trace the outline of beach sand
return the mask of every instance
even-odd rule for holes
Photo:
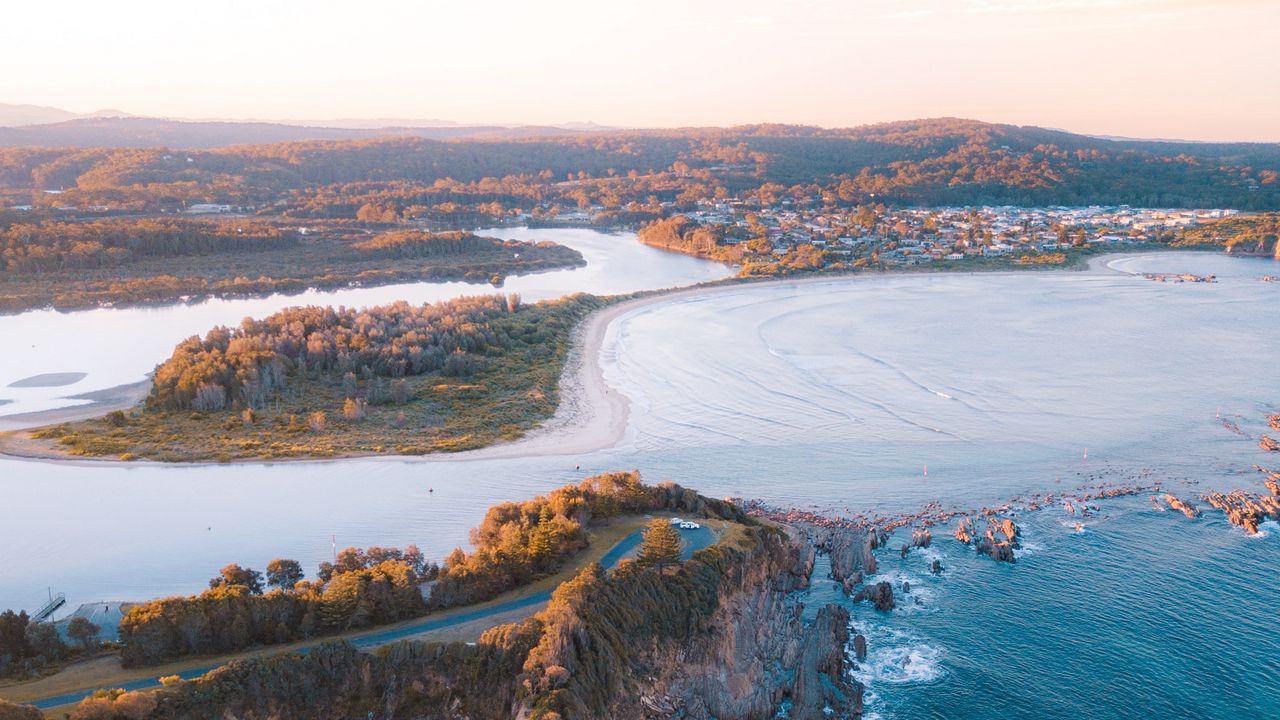
[[[963,272],[917,272],[905,273],[826,275],[725,283],[662,291],[605,307],[589,316],[576,330],[559,386],[561,403],[551,419],[519,440],[470,451],[419,456],[351,456],[324,459],[292,458],[266,460],[244,459],[236,464],[257,464],[287,462],[333,462],[354,457],[394,461],[449,462],[584,454],[616,446],[625,438],[629,415],[629,400],[605,381],[599,358],[610,328],[618,320],[660,304],[675,303],[727,292],[739,292],[762,286],[798,286],[853,283],[889,277],[951,277]],[[53,442],[31,438],[25,430],[59,423],[93,418],[114,410],[131,409],[145,398],[150,388],[150,380],[74,396],[93,401],[88,405],[0,417],[0,454],[17,458],[94,465],[125,462],[110,458],[89,458],[67,455]],[[1109,262],[1131,256],[1127,254],[1109,254],[1091,258],[1086,268],[1070,270],[1087,274],[1111,274],[1120,272],[1107,267]],[[967,273],[995,276],[1027,274],[1025,269]],[[150,464],[156,461],[138,460],[127,464]],[[1062,272],[1049,269],[1038,272]]]

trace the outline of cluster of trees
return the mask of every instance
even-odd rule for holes
[[[638,237],[641,242],[666,249],[693,255],[732,262],[741,261],[743,250],[736,245],[727,246],[720,243],[724,238],[722,230],[716,226],[704,226],[684,215],[677,215],[645,225],[639,232]]]
[[[652,486],[643,484],[637,471],[598,475],[529,501],[505,503],[491,508],[480,526],[473,530],[470,538],[475,550],[469,555],[458,547],[446,558],[430,596],[432,607],[444,607],[481,601],[555,570],[586,545],[585,527],[622,515],[631,515],[663,510],[673,510],[695,514],[738,515],[730,506],[718,503],[712,508],[694,492],[669,483]],[[662,556],[660,549],[654,549],[655,561]],[[672,532],[668,522],[666,532]]]
[[[506,249],[516,253],[528,247],[525,243],[478,236],[472,233],[459,231],[451,232],[394,231],[379,235],[371,239],[353,244],[353,248],[366,254],[393,258],[447,257],[487,250]],[[551,247],[553,243],[545,243],[543,247]]]
[[[1280,213],[1265,213],[1267,214],[1239,216],[1216,220],[1183,229],[1172,244],[1183,246],[1203,245],[1224,246],[1231,252],[1275,257],[1280,260]]]
[[[25,611],[7,610],[0,614],[0,677],[7,676],[27,677],[61,661],[72,653],[72,649],[63,642],[59,634],[51,623],[33,623]]]
[[[193,337],[178,345],[171,357],[156,369],[147,409],[214,411],[229,408],[258,408],[285,386],[291,377],[311,374],[361,374],[392,379],[435,372],[448,376],[467,375],[477,367],[477,355],[490,347],[509,345],[515,340],[494,330],[494,320],[526,310],[517,295],[461,298],[445,302],[415,306],[402,302],[360,310],[340,307],[303,307],[287,309],[259,320],[246,319],[239,328],[216,327],[203,338]]]
[[[11,223],[0,228],[0,271],[12,273],[29,273],[118,267],[157,257],[179,257],[232,252],[258,251],[291,247],[297,243],[297,235],[260,221],[213,221],[158,219],[112,219],[80,222],[60,222],[48,220],[36,223]]]
[[[426,564],[421,552],[413,545],[401,550],[392,548],[346,549],[338,556],[338,563],[323,563],[316,581],[304,581],[299,563],[285,559],[273,560],[267,567],[265,588],[262,573],[231,564],[210,581],[210,589],[196,596],[161,599],[132,607],[121,622],[122,660],[126,666],[147,665],[186,655],[229,652],[251,646],[285,643],[321,635],[383,624],[421,615],[427,610],[419,585],[432,577],[439,569]]]

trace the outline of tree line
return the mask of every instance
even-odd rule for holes
[[[0,272],[27,273],[119,267],[158,257],[182,257],[231,252],[247,252],[293,247],[297,242],[297,233],[290,233],[268,223],[250,220],[211,221],[166,219],[110,219],[84,222],[61,222],[49,220],[35,223],[16,222],[0,226]]]
[[[471,532],[472,553],[456,548],[439,566],[428,562],[414,545],[402,550],[392,548],[344,549],[333,562],[321,563],[315,580],[303,580],[301,567],[293,560],[277,559],[268,565],[266,574],[232,564],[223,569],[200,595],[160,599],[131,608],[120,625],[123,659],[126,666],[146,665],[188,655],[230,652],[255,645],[279,644],[417,617],[433,610],[480,602],[554,572],[588,545],[586,528],[607,523],[618,516],[663,510],[740,520],[746,516],[729,504],[704,498],[675,484],[644,485],[638,472],[604,473],[528,501],[504,503],[490,508],[481,524]]]
[[[233,564],[225,567],[200,595],[160,599],[132,607],[125,615],[120,626],[123,664],[127,667],[153,664],[188,655],[230,652],[254,645],[282,644],[321,635],[389,623],[423,614],[427,609],[418,586],[438,571],[427,563],[414,545],[402,550],[392,548],[344,549],[335,562],[322,565],[316,581],[304,581],[298,562],[279,558],[268,565],[268,585],[264,587],[262,573]]]

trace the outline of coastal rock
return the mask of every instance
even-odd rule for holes
[[[1264,450],[1271,452],[1276,452],[1280,451],[1280,442],[1264,434],[1261,437],[1258,444]]]
[[[886,581],[882,581],[862,588],[853,597],[854,602],[868,601],[872,602],[876,610],[883,611],[889,611],[895,607],[892,586]]]
[[[792,718],[821,718],[829,707],[835,717],[847,717],[861,706],[861,687],[852,691],[830,680],[846,675],[845,650],[849,640],[849,613],[845,608],[834,604],[829,604],[819,610],[817,617],[807,632],[793,688],[790,694]]]
[[[943,567],[939,559],[934,559],[930,566],[930,573],[937,575],[942,573]]]
[[[856,528],[838,528],[832,530],[824,544],[831,561],[831,574],[834,579],[842,584],[847,594],[854,585],[861,582],[864,575],[874,573],[876,569],[876,560],[873,553],[877,541],[875,532]]]
[[[865,661],[867,654],[867,642],[865,636],[859,634],[854,637],[854,646],[855,658],[859,661]]]
[[[1185,501],[1171,494],[1165,494],[1163,497],[1164,502],[1172,509],[1180,511],[1187,517],[1193,519],[1199,517],[1200,512],[1196,507]]]
[[[1258,534],[1260,523],[1266,520],[1280,520],[1280,498],[1277,494],[1267,495],[1253,494],[1240,490],[1229,493],[1212,492],[1201,497],[1210,505],[1224,512],[1229,522],[1243,528],[1250,534]]]

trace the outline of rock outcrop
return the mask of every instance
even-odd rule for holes
[[[1229,493],[1211,492],[1202,497],[1208,504],[1224,512],[1229,522],[1242,528],[1250,534],[1258,534],[1260,523],[1266,520],[1280,520],[1280,498],[1275,491],[1270,495],[1255,494],[1239,490]]]
[[[854,602],[870,601],[878,611],[888,611],[893,609],[895,605],[892,587],[889,582],[883,581],[861,588],[853,597]]]
[[[1163,497],[1164,502],[1172,509],[1180,511],[1187,517],[1193,519],[1199,517],[1200,511],[1193,505],[1171,494],[1165,494]]]
[[[903,544],[900,550],[900,557],[905,558],[912,548],[926,548],[930,547],[932,540],[932,536],[930,530],[926,528],[912,529],[911,538],[909,542]]]
[[[818,545],[819,549],[829,555],[831,563],[831,577],[838,582],[846,595],[852,593],[854,588],[863,582],[864,576],[876,572],[877,565],[874,550],[882,541],[874,530],[868,530],[860,528],[834,528],[826,531]]]
[[[965,544],[972,544],[979,554],[986,555],[998,561],[1012,563],[1016,561],[1014,550],[1020,547],[1020,529],[1011,518],[999,518],[993,515],[988,518],[988,527],[982,535],[978,535],[975,523],[967,517],[962,517],[953,534],[956,539]]]

